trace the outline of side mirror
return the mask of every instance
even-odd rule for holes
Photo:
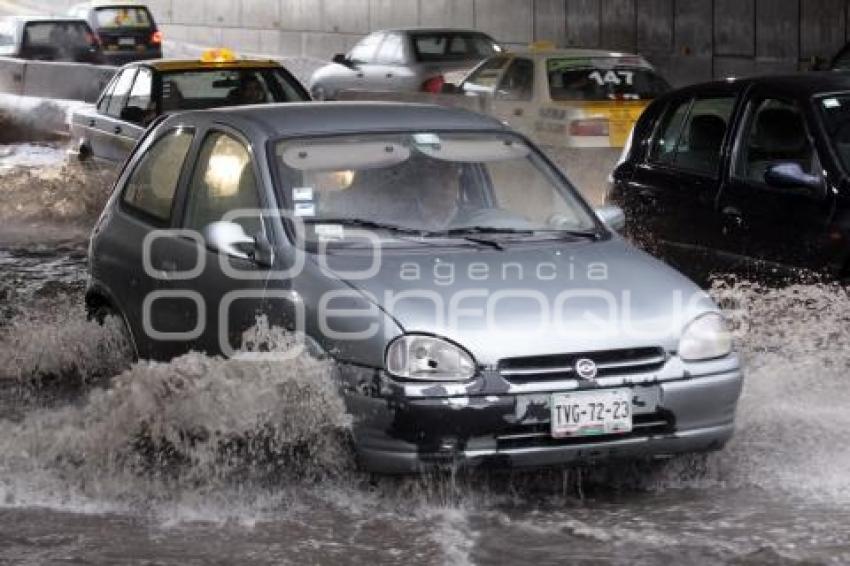
[[[345,54],[341,53],[333,54],[332,62],[338,64],[343,65],[348,67],[352,66],[350,61]]]
[[[145,116],[145,111],[141,108],[133,106],[128,106],[121,110],[120,119],[126,121],[131,122],[137,124],[142,124],[144,120]]]
[[[769,186],[782,189],[801,189],[808,193],[820,193],[823,188],[823,181],[819,176],[806,173],[798,163],[794,162],[785,162],[770,165],[764,175],[764,180]]]
[[[620,207],[613,205],[607,205],[594,210],[598,218],[611,229],[617,232],[621,232],[625,229],[626,221],[625,212]]]
[[[265,236],[261,234],[254,237],[247,235],[242,226],[234,222],[218,221],[210,224],[204,229],[203,234],[204,239],[210,249],[234,258],[250,260],[260,265],[268,267],[272,266],[272,253],[271,246]]]

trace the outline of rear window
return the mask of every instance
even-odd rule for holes
[[[585,59],[559,58],[547,60],[547,70],[551,99],[556,100],[588,100],[592,101],[615,100],[639,100],[652,99],[670,90],[670,85],[651,68],[639,59],[609,58]]]
[[[24,47],[47,48],[58,51],[79,48],[87,48],[94,45],[95,41],[90,29],[85,22],[39,22],[27,23],[24,29],[22,43]]]
[[[147,10],[142,7],[133,7],[129,8],[101,8],[95,10],[96,21],[98,28],[103,29],[132,28],[150,28],[152,25],[151,18]]]
[[[412,35],[414,50],[418,60],[424,62],[459,61],[474,59],[482,59],[492,56],[500,51],[499,47],[491,38],[484,34],[440,32],[426,32]]]
[[[169,111],[279,102],[293,102],[307,100],[306,95],[293,78],[280,68],[260,68],[258,69],[214,69],[163,73],[162,82],[162,103],[163,111]]]

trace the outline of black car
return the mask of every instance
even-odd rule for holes
[[[95,33],[102,47],[104,60],[109,64],[120,65],[135,61],[161,58],[163,36],[148,8],[143,5],[119,4],[99,4],[85,3],[71,8],[69,13],[74,16],[86,20]]]
[[[623,207],[627,213],[629,234],[693,277],[701,279],[711,273],[735,272],[757,278],[778,276],[783,278],[812,270],[841,280],[850,276],[850,245],[850,77],[835,73],[812,74],[722,81],[692,86],[669,93],[651,104],[636,124],[632,141],[614,172],[608,200]]]
[[[32,60],[89,63],[98,64],[103,63],[102,52],[95,34],[86,21],[79,18],[28,17],[7,17],[0,19],[0,56]]]

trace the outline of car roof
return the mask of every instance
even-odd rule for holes
[[[261,131],[270,138],[343,134],[389,131],[505,131],[507,126],[495,118],[466,110],[435,105],[392,102],[366,102],[347,101],[343,102],[324,102],[286,103],[218,108],[185,112],[175,116],[175,119],[198,117],[238,127],[242,125],[255,131]]]
[[[635,58],[645,61],[644,57],[638,54],[626,52],[621,52],[598,49],[572,48],[532,48],[512,49],[507,53],[510,55],[520,55],[535,58],[549,58],[553,57],[574,58]]]
[[[402,27],[381,29],[371,33],[386,33],[390,32],[405,33],[417,32],[432,33],[466,33],[490,36],[486,33],[472,28],[462,28],[446,27],[442,28],[436,27],[424,27],[411,26],[407,27]]]
[[[204,62],[199,59],[149,59],[151,60],[139,61],[131,63],[125,66],[145,65],[162,72],[173,71],[185,71],[209,69],[233,69],[283,67],[279,62],[269,59],[237,59],[232,61],[216,62]]]
[[[755,86],[778,90],[795,96],[808,97],[826,93],[842,91],[850,91],[850,72],[830,71],[810,72],[787,75],[782,75],[751,77],[739,79],[732,78],[701,83],[692,85],[673,91],[673,93],[699,92],[705,90],[715,88],[736,88],[736,90],[744,90]]]

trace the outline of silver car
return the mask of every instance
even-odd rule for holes
[[[310,90],[315,100],[336,99],[340,92],[346,90],[423,92],[440,93],[445,82],[458,80],[469,70],[483,60],[502,51],[502,47],[488,35],[474,30],[410,28],[376,31],[366,36],[353,47],[349,53],[334,55],[332,63],[318,69],[311,78]]]
[[[615,232],[625,221],[618,208],[593,211],[558,169],[530,141],[491,117],[436,106],[368,103],[295,104],[184,112],[170,116],[149,130],[129,159],[91,238],[88,305],[93,315],[115,314],[124,320],[140,358],[168,358],[191,349],[233,356],[242,336],[260,314],[300,336],[306,349],[331,360],[354,425],[354,438],[360,464],[370,471],[401,473],[452,465],[549,466],[611,458],[648,458],[721,448],[731,436],[743,376],[721,313],[707,295],[679,273],[632,247]]]

